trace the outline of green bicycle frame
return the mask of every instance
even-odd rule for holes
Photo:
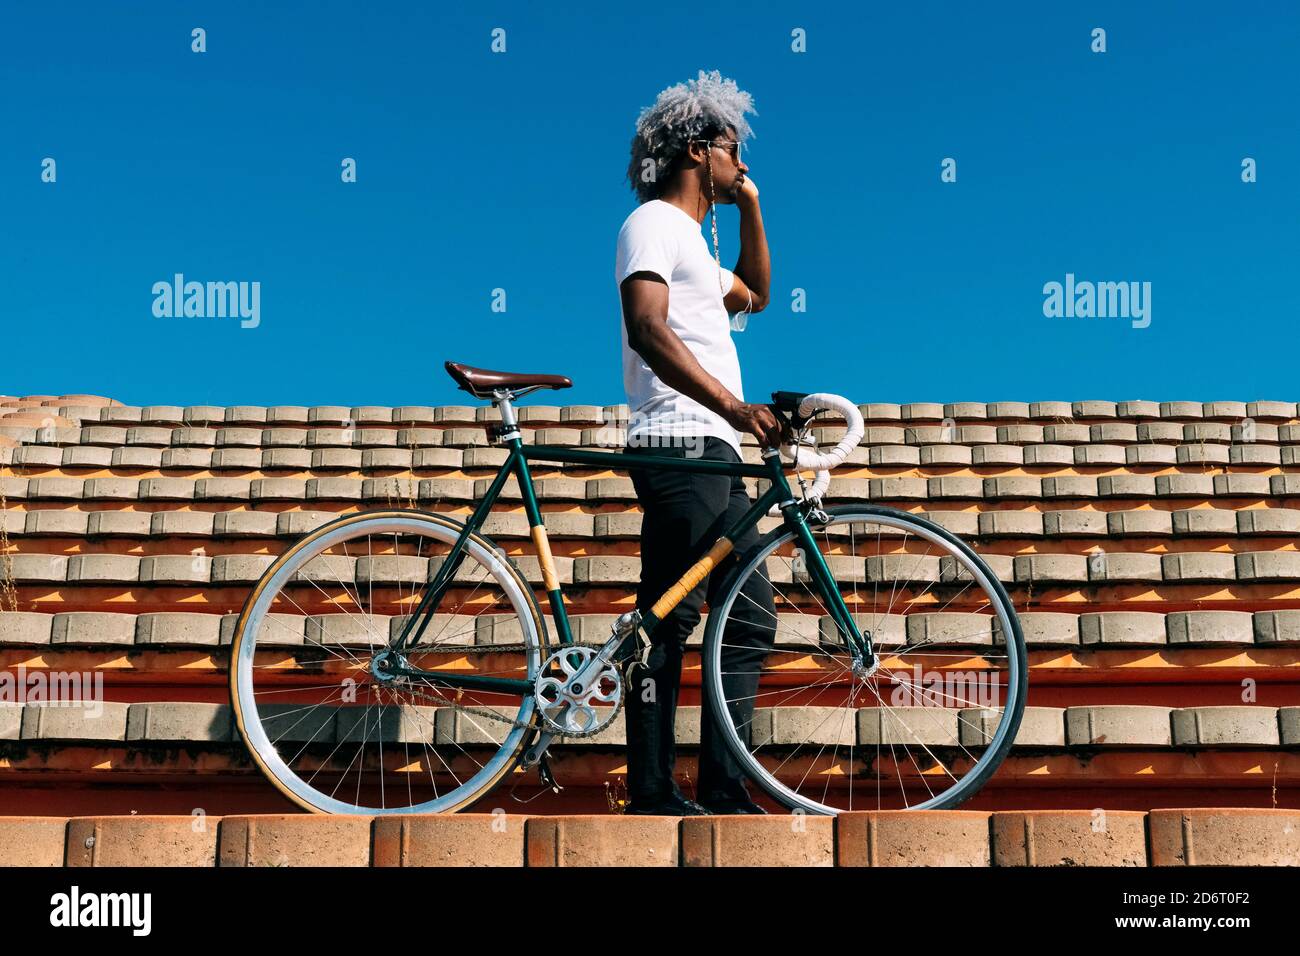
[[[731,544],[757,523],[775,504],[780,507],[786,527],[795,534],[807,561],[807,570],[827,608],[852,647],[869,665],[875,660],[870,638],[862,636],[846,605],[785,476],[777,449],[766,450],[762,464],[585,450],[561,446],[525,445],[517,435],[506,442],[510,452],[483,498],[466,521],[448,555],[401,632],[392,639],[385,653],[399,656],[421,638],[464,557],[466,540],[481,527],[510,475],[516,476],[539,559],[552,614],[562,646],[574,643],[563,594],[556,578],[528,461],[571,463],[618,470],[651,469],[770,479],[770,486],[715,544],[642,618],[640,627],[648,637],[662,618],[731,550]],[[524,695],[533,693],[532,681],[419,670],[402,661],[392,675],[435,679],[441,686]]]

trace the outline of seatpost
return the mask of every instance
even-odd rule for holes
[[[508,389],[493,389],[493,404],[499,409],[501,417],[501,424],[498,434],[499,440],[506,441],[521,437],[512,403],[514,396]]]

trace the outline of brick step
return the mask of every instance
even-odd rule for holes
[[[72,419],[138,424],[281,424],[290,426],[312,424],[432,424],[500,420],[494,409],[486,403],[474,406],[310,406],[132,406],[101,396],[39,396],[0,398],[0,409],[19,411],[41,408]],[[1075,419],[1137,422],[1149,419],[1177,421],[1223,420],[1292,421],[1297,413],[1296,403],[1270,400],[1197,402],[1193,401],[1081,400],[1077,401],[908,403],[867,403],[856,406],[866,421],[989,420],[1064,422]],[[555,422],[627,420],[628,405],[559,405],[524,403],[517,409],[519,420]]]
[[[1300,753],[1286,753],[1300,746],[1300,706],[1228,705],[1177,708],[1143,705],[1027,706],[1013,747],[1071,761],[1083,754],[1128,750],[1249,750],[1254,757],[1267,750],[1291,768],[1286,774],[1300,772]],[[99,700],[82,706],[36,703],[0,707],[0,740],[14,742],[9,749],[9,769],[27,766],[23,750],[40,765],[50,755],[48,746],[125,743],[139,747],[175,744],[211,745],[214,755],[226,752],[220,745],[239,741],[227,703]],[[844,719],[850,712],[831,694],[819,694],[805,706],[757,707],[753,725],[755,738],[774,748],[826,747],[875,749],[879,746],[952,748],[960,761],[960,749],[985,745],[997,726],[998,712],[984,707],[904,706],[892,700],[887,713],[868,705],[855,710],[856,726]],[[383,733],[385,743],[480,746],[503,740],[509,726],[446,706],[389,706]],[[374,708],[361,703],[354,706],[318,706],[293,740],[329,748],[336,743],[357,742],[357,722]],[[620,749],[626,745],[625,722],[618,716],[608,728],[589,738],[561,738],[556,746],[565,750]],[[681,747],[699,745],[702,707],[679,706],[675,734]],[[276,698],[296,709],[319,700],[320,691]],[[518,705],[485,707],[510,720],[517,713]],[[801,758],[791,758],[789,773]]]
[[[964,807],[994,811],[1005,808],[1080,809],[1101,806],[1141,810],[1184,805],[1282,807],[1300,809],[1300,791],[1295,787],[1294,756],[1265,752],[1221,751],[1192,754],[1136,750],[1104,752],[1088,757],[1011,754],[996,774]],[[134,749],[48,748],[43,759],[33,757],[20,769],[4,770],[0,792],[0,815],[27,813],[40,806],[71,814],[98,807],[110,812],[183,812],[201,806],[212,812],[260,812],[296,809],[245,759],[175,746]],[[517,770],[469,809],[493,810],[525,801],[539,812],[564,813],[597,808],[616,812],[626,801],[626,761],[618,752],[558,747],[550,764],[562,789],[555,795],[534,773]],[[692,748],[680,753],[676,778],[685,793],[693,793],[698,765]],[[761,804],[771,812],[782,809],[751,786]],[[865,799],[874,802],[874,790],[866,790]],[[917,803],[927,794],[917,786]]]
[[[199,445],[163,435],[137,443],[64,444],[46,445],[25,442],[22,435],[0,446],[0,462],[27,476],[52,477],[48,471],[97,472],[101,470],[180,471],[190,473],[237,471],[333,472],[337,471],[494,470],[507,460],[507,452],[481,430],[455,429],[442,436],[407,437],[400,444],[391,433],[356,433],[362,437],[321,436],[309,431],[306,439],[252,437],[216,447],[210,438]],[[850,451],[840,469],[867,468],[892,474],[918,470],[962,474],[971,469],[1028,471],[1034,469],[1082,476],[1114,471],[1194,469],[1193,474],[1221,468],[1256,469],[1263,473],[1300,465],[1300,443],[1232,443],[1201,441],[1188,445],[1173,437],[1165,443],[1082,443],[1078,444],[934,443],[934,437],[885,439],[870,428],[864,442]],[[525,445],[617,452],[625,449],[625,435],[597,430],[524,429],[520,429]],[[599,471],[593,464],[549,462],[537,456],[537,469],[566,472]],[[741,461],[754,466],[763,463],[759,447],[742,443]],[[843,433],[841,429],[827,436],[827,444],[835,445]],[[0,425],[0,437],[15,430]]]
[[[246,417],[244,421],[184,418],[175,414],[145,414],[133,421],[126,406],[82,410],[49,411],[0,409],[0,425],[11,438],[38,445],[167,445],[209,447],[265,445],[292,447],[318,444],[349,446],[362,441],[401,445],[420,442],[445,443],[461,434],[482,435],[487,424],[501,421],[497,411],[486,405],[478,408],[446,407],[421,416],[348,418],[348,409],[336,408],[312,421]],[[1293,416],[1255,419],[1249,416],[1135,421],[1092,415],[1090,421],[1073,421],[1067,416],[1036,422],[1005,416],[920,416],[907,420],[864,414],[865,441],[875,444],[983,444],[1240,443],[1244,444],[1293,442],[1298,438]],[[585,436],[597,436],[603,442],[625,433],[628,415],[622,406],[584,407],[548,411],[546,406],[522,406],[516,410],[522,432],[533,434],[541,444],[574,444]],[[823,412],[811,430],[816,441],[823,442],[843,433],[843,419]]]
[[[262,476],[260,457],[238,465],[239,477],[215,474],[205,466],[187,465],[174,469],[189,472],[183,476],[149,473],[163,470],[160,461],[146,460],[67,475],[55,466],[39,469],[11,467],[9,475],[0,478],[0,493],[13,503],[86,501],[121,502],[381,502],[409,500],[422,505],[443,502],[470,503],[482,498],[492,478],[461,473],[459,462],[393,464],[381,470],[409,472],[395,476],[368,476],[361,460],[341,462],[335,469],[352,474],[311,475],[309,463],[295,466],[292,475]],[[1300,496],[1300,475],[1293,471],[1209,473],[1203,469],[1157,473],[1110,469],[1076,473],[1054,468],[1052,474],[1022,473],[992,464],[984,469],[985,474],[945,468],[945,474],[925,476],[897,467],[886,475],[836,470],[827,498],[828,503],[869,502],[894,506],[937,500],[960,502],[1014,501],[1083,502],[1114,500],[1247,499],[1278,500]],[[541,501],[635,503],[631,478],[585,464],[566,470],[538,466],[533,484]],[[500,501],[522,501],[516,482],[510,481],[501,490]],[[743,478],[751,494],[765,490],[767,478]],[[444,471],[438,476],[409,475],[411,469]],[[500,461],[483,463],[495,473]],[[15,449],[0,449],[4,456],[13,457]]]
[[[1182,551],[1150,554],[1114,551],[1083,553],[996,554],[981,548],[980,555],[1001,582],[1023,589],[1045,585],[1086,585],[1098,589],[1127,585],[1177,586],[1210,583],[1284,586],[1291,592],[1300,584],[1300,550]],[[189,553],[168,550],[159,554],[11,552],[4,557],[6,576],[15,585],[67,584],[79,587],[110,583],[152,585],[254,585],[278,555],[267,553],[209,554],[201,547]],[[825,555],[839,584],[883,582],[887,586],[907,581],[922,585],[960,582],[961,567],[945,556],[908,550],[870,556]],[[331,573],[342,582],[407,588],[433,579],[441,566],[439,557],[382,554],[369,557],[338,557],[330,562]],[[642,574],[638,555],[559,556],[555,558],[555,573],[560,584],[595,587],[617,584],[635,588]],[[768,573],[775,584],[796,584],[808,580],[807,571],[794,571],[790,557],[779,555],[768,559]],[[543,582],[536,555],[521,552],[511,555],[530,584]],[[478,562],[462,566],[454,582],[475,583],[484,575]]]
[[[1288,612],[1300,605],[1300,589],[1289,585],[1217,587],[1209,584],[1157,590],[1142,585],[1107,589],[1101,594],[1066,588],[1016,591],[1009,589],[1022,621],[1034,614],[1067,614],[1124,612],[1179,613],[1194,611]],[[19,587],[17,606],[38,613],[81,613],[108,605],[133,614],[160,613],[238,613],[248,595],[248,586],[221,588],[152,587],[144,588],[122,585],[94,587]],[[569,615],[615,616],[634,607],[633,588],[583,588],[565,585],[566,605]],[[1292,641],[1291,620],[1284,615],[1271,623],[1282,627],[1275,637],[1264,631],[1256,643]],[[304,606],[303,611],[331,613],[341,606],[321,599],[320,603]],[[923,608],[937,607],[939,603],[928,596],[917,604]],[[1237,639],[1229,636],[1218,642],[1211,638],[1204,643],[1238,643]],[[800,613],[821,615],[818,607],[808,606]],[[1067,624],[1064,643],[1076,643]],[[1043,644],[1057,643],[1048,638],[1036,640]],[[1134,646],[1141,646],[1145,639],[1137,638]]]
[[[297,813],[297,809],[260,775],[225,775],[215,787],[212,778],[182,773],[136,778],[123,774],[111,776],[65,772],[27,775],[0,789],[0,817],[35,814],[69,816],[89,814],[188,814],[197,807],[214,816],[234,814]],[[1175,807],[1278,808],[1300,809],[1296,790],[1274,790],[1270,767],[1268,778],[1243,776],[1231,786],[1144,786],[1141,780],[1110,786],[1093,781],[1086,789],[1066,781],[1055,787],[992,784],[963,805],[961,809],[987,811],[1014,808],[1021,810],[1093,810],[1097,808],[1142,811]],[[622,775],[616,775],[585,785],[566,775],[557,794],[534,776],[521,775],[517,784],[508,780],[464,812],[526,812],[533,815],[619,814],[627,798]],[[761,794],[755,799],[770,812],[787,812]],[[690,778],[679,779],[684,792],[693,797],[697,792]]]
[[[1227,667],[1290,667],[1300,644],[1300,609],[1155,611],[1092,611],[1082,605],[1073,610],[1017,611],[1028,647],[1058,649],[1062,655],[1055,669],[1155,668],[1205,666],[1206,658],[1176,656],[1200,648],[1248,648],[1281,656],[1234,660]],[[177,611],[152,612],[51,610],[13,611],[0,615],[0,647],[74,652],[104,646],[145,650],[229,645],[240,613]],[[410,616],[364,615],[340,612],[322,599],[319,615],[276,614],[267,621],[275,626],[278,645],[369,648],[402,632]],[[944,641],[943,627],[968,621],[969,616],[949,610],[939,612],[915,611],[909,615],[865,613],[859,623],[872,628],[878,645],[887,651],[923,641],[937,648],[957,649],[970,645],[972,659],[979,660],[979,647],[992,647],[995,631]],[[484,613],[475,615],[434,615],[428,634],[441,645],[454,645],[457,657],[521,640],[517,619],[507,614]],[[836,630],[833,620],[815,608],[806,613],[780,612],[777,619],[777,647],[815,650],[820,641],[834,641]],[[581,613],[589,603],[568,618],[576,640],[598,642],[609,638],[616,614]],[[1128,649],[1168,648],[1170,659],[1086,657],[1088,652]],[[706,611],[686,644],[702,645],[708,619]],[[558,634],[550,614],[542,614],[552,643]],[[316,610],[312,602],[303,601],[300,610]]]
[[[1284,809],[1178,808],[1136,812],[1124,810],[859,812],[830,817],[749,816],[678,818],[605,815],[526,816],[502,812],[394,818],[319,816],[301,814],[56,817],[0,817],[0,859],[13,866],[493,866],[1069,866],[1300,865],[1300,812]]]
[[[916,513],[965,539],[982,554],[1059,553],[1096,554],[1102,540],[1115,545],[1102,549],[1112,553],[1158,553],[1295,549],[1300,533],[1300,508],[1252,507],[1238,508],[1123,509],[1119,510],[1008,508],[970,511],[923,511]],[[87,510],[60,507],[8,508],[1,519],[15,553],[142,553],[142,542],[154,537],[153,546],[163,552],[192,549],[196,542],[215,553],[280,552],[305,533],[360,510],[277,510],[263,503],[263,510],[227,510],[206,502],[205,506],[176,509],[152,504],[138,510]],[[557,554],[598,553],[612,546],[616,553],[637,552],[643,519],[639,509],[620,510],[544,510],[542,520]],[[523,510],[493,510],[478,531],[515,553],[531,538],[531,529]],[[882,526],[879,550],[919,553],[925,545]],[[834,552],[861,541],[860,534],[841,524],[818,534]],[[760,535],[782,526],[780,517],[764,517],[756,524]],[[436,513],[461,521],[468,520],[469,510],[436,509]]]

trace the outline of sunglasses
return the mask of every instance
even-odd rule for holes
[[[739,164],[741,160],[741,153],[742,147],[740,141],[728,140],[719,143],[704,139],[700,139],[692,142],[699,143],[704,143],[728,151],[734,162]]]

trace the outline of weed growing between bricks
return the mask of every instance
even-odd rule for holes
[[[605,791],[607,806],[611,813],[622,813],[628,802],[625,776],[620,776],[605,783]]]
[[[13,564],[7,532],[7,521],[0,517],[0,612],[14,612],[18,610],[16,586],[13,573]],[[7,498],[0,489],[0,516],[5,516],[8,512]],[[5,468],[6,472],[13,470]]]
[[[413,510],[419,509],[418,496],[419,479],[415,476],[413,468],[408,468],[398,476],[391,478],[393,484],[386,491],[386,506],[390,509],[403,508]],[[414,439],[408,441],[408,447],[413,461],[417,448]],[[402,497],[401,493],[403,479],[409,482],[406,495]]]

